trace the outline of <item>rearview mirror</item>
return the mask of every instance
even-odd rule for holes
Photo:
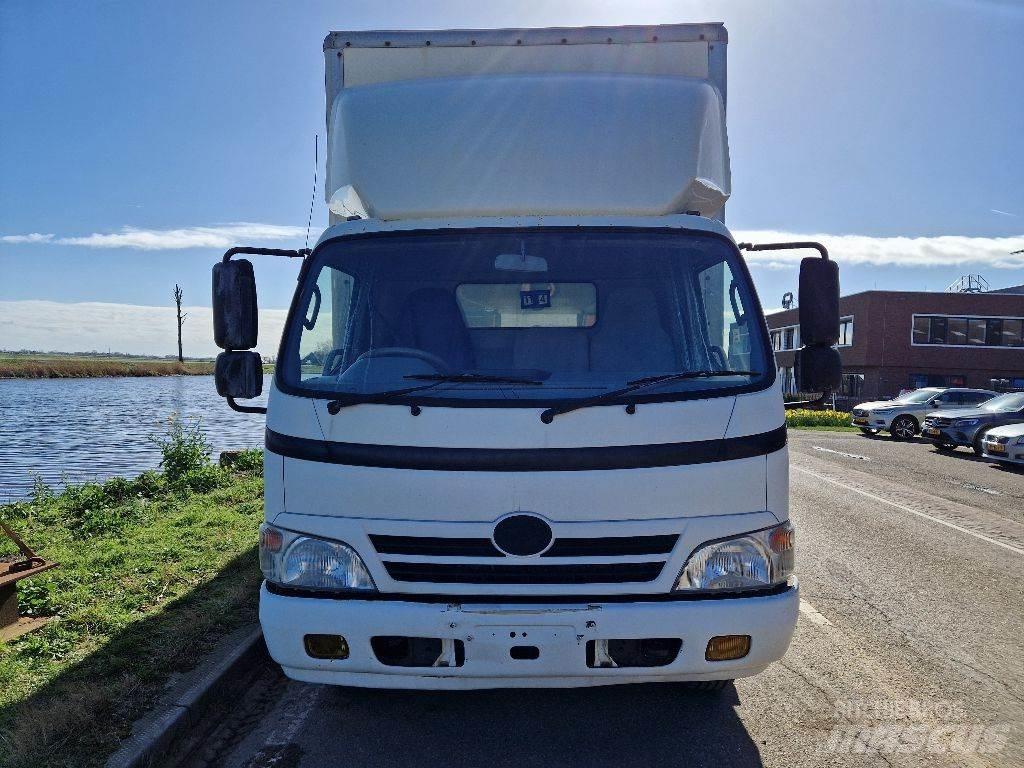
[[[236,259],[217,263],[213,268],[213,290],[212,294],[214,334],[216,346],[226,350],[247,350],[256,347],[258,335],[258,312],[255,279],[252,264],[248,260]]]
[[[840,319],[839,310],[839,274],[838,265],[833,261],[821,258],[809,257],[801,260],[799,275],[799,313],[800,335],[803,344],[810,347],[820,345],[831,347],[838,343]],[[820,391],[819,388],[807,391]]]
[[[494,267],[496,270],[507,271],[530,272],[548,272],[548,261],[543,257],[535,256],[524,254],[500,254],[495,258]]]
[[[228,351],[218,354],[215,365],[215,382],[217,391],[220,396],[227,398],[249,399],[257,397],[262,393],[263,375],[262,359],[258,353],[250,351]]]
[[[842,367],[840,354],[834,347],[817,345],[804,347],[795,351],[794,372],[798,391],[807,393],[835,391],[840,387],[842,380]]]

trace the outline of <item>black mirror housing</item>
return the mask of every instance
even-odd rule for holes
[[[215,364],[215,382],[218,395],[227,398],[249,399],[257,397],[262,393],[263,379],[263,369],[261,356],[257,352],[247,351],[227,351],[219,354]]]
[[[218,262],[213,268],[212,294],[214,335],[216,345],[225,350],[247,350],[256,347],[258,335],[258,312],[256,286],[252,263],[243,259]]]
[[[830,347],[838,343],[840,318],[839,309],[840,286],[838,265],[833,261],[822,258],[809,257],[801,261],[799,275],[799,318],[801,342],[808,347],[820,345]],[[819,387],[805,391],[820,391]]]
[[[842,367],[840,353],[833,346],[808,346],[797,350],[795,354],[794,370],[797,388],[801,392],[822,392],[835,391],[840,387],[842,379]]]

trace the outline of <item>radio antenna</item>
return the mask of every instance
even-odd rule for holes
[[[307,227],[304,247],[308,250],[308,244],[313,208],[315,200],[317,184],[318,160],[318,134],[315,134],[314,141],[314,154],[315,158],[314,165],[313,185],[307,223]]]

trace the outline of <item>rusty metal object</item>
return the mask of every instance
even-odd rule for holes
[[[0,521],[0,531],[13,541],[21,553],[21,559],[4,558],[0,563],[0,642],[6,642],[40,627],[47,622],[47,618],[19,616],[16,582],[55,567],[58,563],[47,561],[38,555],[10,528]]]

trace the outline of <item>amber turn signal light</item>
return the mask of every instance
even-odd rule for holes
[[[705,655],[706,660],[711,661],[733,660],[743,658],[750,652],[751,637],[747,635],[712,636],[708,643]]]
[[[318,659],[344,659],[349,657],[349,647],[345,638],[341,635],[325,634],[306,634],[304,638],[304,646],[307,653],[310,657]]]

